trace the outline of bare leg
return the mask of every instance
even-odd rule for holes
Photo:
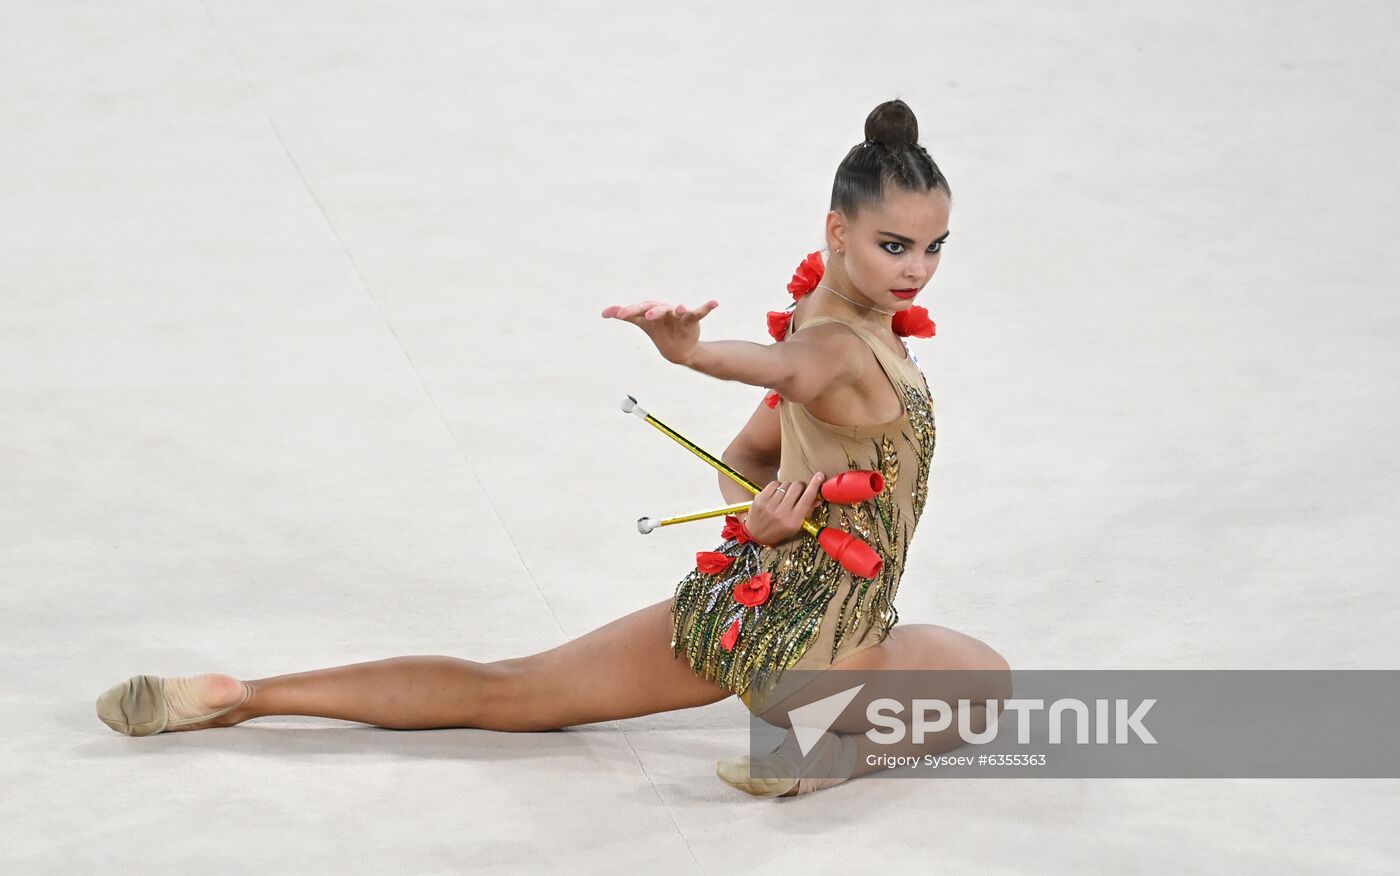
[[[920,696],[934,696],[951,704],[967,699],[970,713],[966,719],[974,732],[981,732],[987,725],[987,700],[1006,700],[1012,694],[1009,664],[999,653],[978,639],[942,626],[927,624],[915,624],[895,628],[884,643],[841,662],[842,669],[871,671],[905,669],[938,670],[957,670],[947,674],[949,688],[939,691],[921,691]],[[914,742],[912,733],[899,743],[891,745],[877,743],[864,734],[868,726],[844,729],[857,731],[853,735],[857,756],[852,778],[878,771],[885,767],[866,763],[866,755],[903,755],[918,756],[945,752],[966,744],[959,734],[960,708],[953,708],[951,724],[944,730],[925,734],[921,742]],[[863,709],[857,720],[864,720]]]
[[[206,675],[206,703],[211,711],[240,699],[245,685],[251,694],[243,705],[211,722],[183,729],[234,725],[253,718],[275,715],[307,715],[357,721],[392,729],[419,729],[461,727],[514,731],[546,730],[706,705],[730,696],[731,692],[694,674],[684,659],[672,655],[670,605],[668,599],[639,610],[562,645],[531,656],[486,663],[445,656],[405,656],[241,682],[228,676]]]
[[[902,697],[898,676],[888,684],[881,683],[880,670],[977,670],[947,672],[938,679],[946,684],[946,690],[920,692],[920,696],[934,695],[952,704],[967,699],[971,729],[979,732],[987,727],[986,701],[1006,698],[1011,695],[1009,666],[1001,655],[979,640],[942,626],[926,625],[899,625],[882,644],[868,648],[842,661],[784,701],[768,709],[761,717],[775,726],[788,726],[787,712],[859,683],[867,684],[853,705],[828,733],[831,738],[822,740],[823,752],[816,762],[824,769],[843,762],[848,766],[838,774],[796,782],[792,768],[805,760],[791,730],[773,754],[786,763],[751,764],[747,758],[721,763],[719,773],[731,785],[764,797],[786,788],[785,797],[821,788],[885,768],[877,764],[866,764],[867,755],[918,755],[940,753],[965,744],[958,733],[959,710],[955,708],[948,729],[925,735],[921,743],[912,742],[912,734],[896,745],[877,744],[864,734],[870,728],[863,705],[880,696]],[[841,677],[848,671],[857,671],[848,682]]]

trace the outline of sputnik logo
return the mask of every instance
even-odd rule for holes
[[[863,683],[854,687],[792,710],[788,714],[801,754],[805,757],[813,747],[865,685]]]

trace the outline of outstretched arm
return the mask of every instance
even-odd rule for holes
[[[861,343],[847,328],[836,324],[821,325],[796,334],[781,343],[765,345],[746,341],[721,341],[701,342],[699,322],[719,304],[712,299],[697,310],[655,301],[605,308],[601,316],[634,323],[647,333],[664,358],[710,376],[777,390],[784,398],[806,404],[836,382],[854,381],[863,360],[856,352]]]
[[[785,399],[804,404],[820,395],[836,382],[850,382],[857,376],[855,370],[862,360],[854,353],[859,342],[849,330],[839,325],[827,324],[795,334],[783,342],[765,345],[746,341],[723,341],[697,342],[691,357],[680,363],[709,376],[777,390]]]
[[[835,383],[857,381],[863,360],[858,349],[864,345],[850,330],[838,324],[821,325],[793,335],[780,344],[764,345],[743,341],[700,342],[699,321],[719,305],[713,299],[690,313],[684,306],[652,301],[603,309],[601,316],[631,322],[644,330],[665,359],[711,376],[777,390],[788,400],[806,404]],[[793,482],[780,493],[775,479],[778,460],[764,460],[764,471],[749,472],[739,465],[730,464],[756,484],[767,484],[753,500],[751,519],[745,521],[754,537],[764,544],[774,544],[798,534],[803,519],[820,500],[819,488],[824,476],[818,472],[804,485]],[[720,490],[731,503],[748,499],[746,489],[722,478]]]

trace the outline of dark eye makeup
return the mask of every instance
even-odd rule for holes
[[[880,243],[882,249],[891,254],[897,255],[902,254],[904,244],[894,241],[884,241]],[[929,253],[935,253],[940,252],[947,236],[935,241],[929,246]],[[887,249],[891,246],[897,246],[902,248],[898,251]]]

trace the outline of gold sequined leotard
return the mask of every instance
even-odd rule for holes
[[[925,504],[928,474],[935,446],[934,408],[926,380],[906,348],[903,358],[867,330],[844,321],[824,316],[804,323],[802,330],[828,321],[845,324],[869,346],[902,401],[904,413],[889,423],[852,426],[835,425],[818,419],[800,403],[780,401],[781,455],[778,481],[807,481],[819,470],[829,478],[847,470],[872,469],[882,472],[885,490],[865,503],[844,505],[819,502],[809,518],[817,525],[852,533],[880,553],[885,563],[875,579],[856,578],[824,552],[815,538],[804,532],[771,548],[729,538],[714,550],[733,559],[726,569],[710,575],[697,568],[680,581],[671,604],[673,653],[684,654],[694,672],[739,694],[755,712],[754,693],[762,704],[787,669],[821,669],[885,640],[899,616],[893,604],[912,537]],[[735,599],[735,587],[767,571],[771,592],[766,602],[750,608]],[[740,631],[731,651],[724,648],[721,640],[737,618]]]

